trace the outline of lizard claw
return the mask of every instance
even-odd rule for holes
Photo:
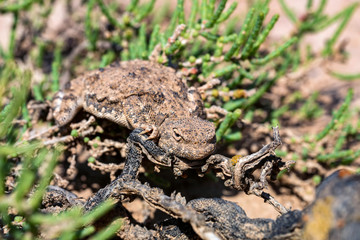
[[[148,133],[152,132],[151,133],[150,136],[145,139],[148,140],[149,140],[157,138],[159,134],[158,128],[154,126],[149,126],[145,128],[144,131],[143,131],[138,134],[142,135]]]

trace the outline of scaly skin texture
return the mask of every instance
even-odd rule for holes
[[[121,62],[116,65],[90,72],[72,80],[65,90],[57,93],[52,101],[53,115],[57,124],[63,126],[70,122],[79,110],[82,109],[100,118],[105,118],[129,129],[142,128],[145,133],[151,133],[149,138],[158,140],[159,146],[171,154],[191,160],[203,159],[215,150],[215,129],[212,123],[204,120],[205,116],[203,104],[199,92],[194,88],[188,88],[181,78],[177,77],[174,69],[147,61],[139,60]]]

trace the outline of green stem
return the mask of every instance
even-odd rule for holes
[[[269,54],[265,57],[261,59],[255,59],[251,61],[254,64],[258,65],[262,65],[267,63],[273,59],[278,56],[283,52],[289,47],[293,44],[298,41],[298,39],[297,37],[293,37],[277,49]]]
[[[265,40],[272,29],[279,18],[279,15],[277,14],[273,16],[269,23],[262,32],[257,39],[255,43],[252,48],[251,53],[251,55],[255,54],[257,50],[258,50],[260,46]]]
[[[235,42],[232,46],[230,50],[226,53],[224,58],[228,62],[235,53],[243,44],[244,43],[249,30],[251,21],[253,18],[255,10],[254,8],[251,8],[248,13],[245,19],[239,34]]]
[[[11,30],[10,39],[9,50],[8,57],[9,59],[13,59],[15,54],[15,50],[16,38],[15,40],[16,34],[16,30],[18,22],[18,17],[19,13],[17,11],[13,13],[14,18]]]
[[[102,0],[97,0],[97,1],[102,12],[106,17],[108,19],[109,23],[116,27],[120,28],[121,30],[122,26],[116,19],[112,17],[108,9]]]
[[[15,13],[28,8],[34,3],[38,1],[36,0],[26,0],[21,3],[13,4],[8,4],[8,1],[3,1],[2,7],[0,4],[0,13],[7,13],[11,12]]]
[[[252,50],[254,46],[254,44],[259,34],[264,18],[264,13],[262,12],[260,12],[257,18],[256,22],[252,31],[241,53],[241,58],[243,59],[247,59],[253,51]]]
[[[288,6],[285,2],[284,0],[279,0],[279,2],[281,6],[285,13],[288,17],[293,23],[297,23],[298,21],[298,20],[295,14]]]
[[[351,81],[355,80],[359,80],[360,78],[360,73],[354,74],[343,74],[334,72],[330,72],[330,74],[337,78],[341,80]]]
[[[206,28],[212,28],[219,18],[223,11],[225,7],[227,0],[221,0],[221,2],[220,2],[218,7],[215,12],[211,18],[205,25]]]
[[[345,100],[344,102],[339,109],[333,116],[332,120],[331,121],[316,137],[316,141],[320,141],[322,139],[329,133],[331,129],[333,129],[337,121],[347,110],[350,104],[353,94],[353,89],[349,89],[348,92],[347,97],[346,95]]]

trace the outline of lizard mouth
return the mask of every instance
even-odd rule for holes
[[[215,150],[215,144],[208,144],[205,146],[199,146],[197,150],[190,151],[186,151],[183,153],[184,157],[190,160],[200,160],[205,158],[212,154]]]
[[[167,145],[162,144],[160,140],[159,145],[162,149],[167,149],[168,152],[173,154],[177,156],[177,157],[184,158],[188,160],[200,160],[205,158],[214,152],[216,148],[215,143],[209,143],[197,146],[196,145],[196,149],[193,144],[188,144],[180,146],[174,147],[170,147]]]

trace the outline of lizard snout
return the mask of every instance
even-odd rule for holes
[[[165,120],[163,124],[161,125],[160,130],[159,146],[166,151],[170,152],[176,155],[176,156],[185,158],[189,160],[197,160],[202,159],[210,155],[215,149],[216,140],[215,133],[215,129],[214,124],[210,122],[199,118],[171,118]]]

